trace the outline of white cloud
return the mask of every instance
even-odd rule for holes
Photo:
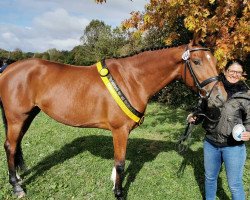
[[[51,48],[56,48],[59,50],[70,50],[76,45],[80,44],[80,37],[82,36],[84,28],[89,22],[88,20],[83,18],[70,15],[66,10],[62,9],[56,9],[56,10],[44,13],[44,14],[35,18],[33,22],[32,26],[27,27],[13,26],[14,25],[4,27],[9,31],[4,32],[0,26],[1,35],[0,40],[5,41],[5,44],[1,43],[0,42],[1,48],[5,48],[9,50],[13,50],[19,48],[25,51],[43,52]]]
[[[8,40],[13,40],[13,39],[17,41],[18,41],[18,37],[17,39],[16,37],[13,33],[9,32],[5,32],[3,33],[2,34],[2,38]]]
[[[83,30],[86,25],[89,24],[89,20],[83,18],[70,15],[65,9],[59,8],[61,9],[57,9],[52,12],[48,12],[43,14],[43,15],[38,17],[34,19],[34,29],[35,27],[37,31],[38,29],[40,33],[44,33],[55,34],[54,36],[59,36],[57,37],[66,36],[78,35],[84,32],[83,31]]]
[[[80,43],[79,39],[70,38],[68,39],[52,39],[49,43],[51,47],[51,48],[62,49],[70,49],[75,46],[79,45]]]
[[[106,24],[114,26],[120,25],[121,21],[129,17],[132,10],[143,10],[143,6],[150,0],[136,0],[132,1],[128,0],[108,0],[107,3],[101,4],[97,4],[92,0],[41,0],[21,0],[15,1],[15,5],[10,0],[1,0],[1,8],[5,10],[4,14],[0,11],[0,48],[8,50],[13,50],[19,47],[22,51],[43,52],[51,48],[56,48],[59,50],[70,50],[76,45],[80,44],[80,38],[83,34],[84,29],[92,19],[98,19],[104,21]]]

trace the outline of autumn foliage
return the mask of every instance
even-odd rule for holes
[[[197,32],[200,28],[202,31],[203,42],[208,46],[214,48],[214,54],[218,60],[218,64],[221,68],[226,65],[227,60],[235,58],[245,60],[250,50],[250,2],[249,0],[150,0],[150,2],[145,5],[145,11],[141,12],[136,11],[131,13],[131,18],[123,22],[123,26],[127,29],[131,29],[135,32],[141,34],[152,28],[158,28],[160,29],[165,26],[168,26],[170,31],[166,36],[165,41],[166,45],[171,45],[174,41],[183,36],[176,27],[179,27],[180,18],[186,29],[187,29],[191,32]],[[98,2],[103,2],[102,0]]]

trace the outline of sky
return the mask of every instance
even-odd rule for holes
[[[50,49],[55,48],[59,50],[70,50],[74,47],[80,44],[80,37],[83,35],[84,29],[92,20],[97,19],[103,21],[108,25],[115,27],[120,25],[122,21],[129,18],[132,11],[143,11],[145,6],[149,0],[107,0],[107,3],[100,4],[96,4],[94,0],[0,0],[0,49],[12,51],[18,48],[25,52],[44,52]]]

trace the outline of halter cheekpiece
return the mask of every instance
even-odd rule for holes
[[[202,95],[200,93],[203,89],[204,91],[203,87],[204,87],[210,83],[213,82],[215,82],[214,86],[212,88],[209,92],[205,90],[206,92],[205,98],[209,99],[208,98],[210,97],[211,93],[214,88],[218,83],[220,79],[219,76],[212,77],[207,79],[200,83],[194,71],[190,62],[190,58],[191,52],[198,51],[211,51],[209,50],[211,49],[202,47],[198,48],[188,49],[188,45],[186,48],[186,51],[182,54],[182,58],[185,62],[184,74],[184,82],[186,82],[186,69],[188,68],[197,88],[198,88],[200,96],[202,97]]]

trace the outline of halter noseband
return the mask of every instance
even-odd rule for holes
[[[204,96],[202,96],[200,92],[205,89],[202,88],[204,87],[210,83],[216,81],[212,88],[209,92],[205,90],[206,94],[205,97],[207,100],[210,96],[215,86],[218,84],[219,80],[219,76],[212,77],[205,80],[201,83],[199,81],[197,77],[194,72],[190,62],[190,52],[198,51],[202,50],[203,51],[210,51],[210,49],[208,48],[202,48],[204,47],[198,48],[188,49],[188,47],[187,45],[186,51],[183,53],[182,58],[185,62],[184,74],[184,82],[186,82],[186,68],[188,68],[193,79],[195,83],[195,84],[199,91],[199,95],[204,98]]]

